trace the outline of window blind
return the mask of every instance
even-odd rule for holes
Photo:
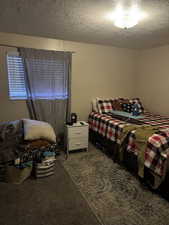
[[[10,99],[26,99],[27,96],[26,91],[25,84],[24,73],[24,69],[23,62],[21,57],[16,55],[7,55],[7,59],[8,75],[9,94]]]
[[[66,64],[63,58],[59,60],[59,59],[55,60],[49,59],[50,60],[44,59],[39,59],[36,58],[32,59],[27,59],[27,61],[29,76],[30,84],[32,93],[31,94],[33,98],[40,99],[67,99],[68,97],[68,87],[67,89],[68,84],[67,79]]]

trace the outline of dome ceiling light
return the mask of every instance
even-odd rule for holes
[[[125,7],[122,5],[118,5],[112,14],[109,15],[109,18],[114,21],[114,25],[117,27],[124,29],[127,29],[133,27],[138,24],[140,20],[144,18],[145,14],[139,9],[137,5],[133,5],[126,7]]]

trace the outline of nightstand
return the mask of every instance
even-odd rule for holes
[[[67,158],[68,156],[70,151],[75,151],[80,149],[84,149],[88,150],[88,123],[87,123],[83,121],[77,121],[79,122],[72,124],[74,125],[66,125],[65,143]]]

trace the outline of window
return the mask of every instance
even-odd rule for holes
[[[64,60],[47,60],[35,59],[31,59],[27,61],[27,62],[31,71],[31,77],[30,82],[34,82],[29,84],[32,86],[32,97],[38,99],[68,99],[68,82],[66,78],[67,76],[65,68],[66,66]],[[24,75],[24,66],[23,62],[22,57],[21,58],[17,52],[15,53],[11,53],[7,55],[8,76],[9,92],[9,97],[14,100],[21,99],[27,99],[27,95],[25,82]]]
[[[8,55],[7,56],[8,77],[9,93],[9,95],[10,99],[14,99],[12,100],[19,99],[26,99],[26,92],[24,76],[24,69],[23,62],[21,57],[16,54],[18,53],[12,54],[12,53]]]

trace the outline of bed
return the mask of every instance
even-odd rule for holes
[[[135,124],[139,125],[139,127],[147,126],[153,128],[159,128],[155,132],[148,136],[145,141],[144,158],[144,167],[143,176],[146,181],[153,189],[157,189],[165,179],[168,172],[169,164],[169,117],[165,117],[160,115],[155,115],[149,112],[145,111],[142,104],[138,98],[132,99],[133,100],[119,98],[121,99],[108,99],[104,100],[96,99],[93,103],[93,111],[89,115],[89,120],[90,138],[93,143],[102,147],[107,148],[115,161],[123,162],[126,166],[139,175],[138,157],[140,153],[138,149],[136,134],[137,129],[134,129]],[[140,110],[143,116],[134,120],[130,120],[130,118],[120,117],[112,114],[113,108],[124,111],[122,105],[130,103],[133,104],[133,102],[139,103]],[[121,147],[123,150],[123,160],[119,160],[119,150]],[[123,140],[121,138],[127,126],[130,128]],[[115,101],[115,107],[113,104]]]

